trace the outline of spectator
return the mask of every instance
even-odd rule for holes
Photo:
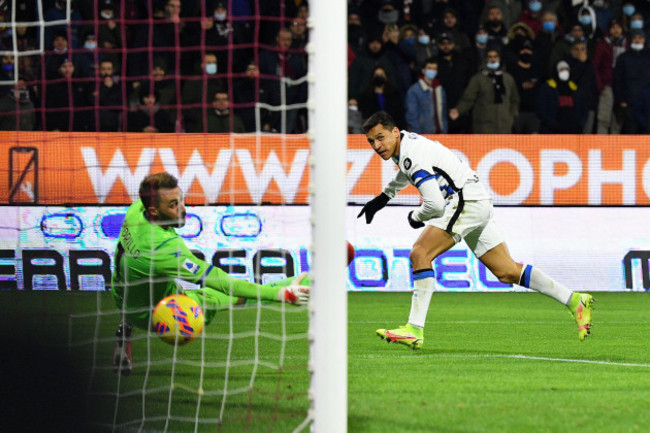
[[[526,7],[519,17],[517,18],[517,22],[523,23],[532,31],[535,37],[542,29],[543,24],[542,17],[542,4],[541,0],[525,0]]]
[[[227,132],[241,133],[246,132],[242,119],[238,116],[230,111],[229,106],[229,99],[228,92],[224,91],[217,91],[214,96],[212,103],[212,109],[208,110],[207,117],[207,132],[214,133],[229,133]]]
[[[596,18],[596,13],[592,7],[584,5],[578,10],[578,21],[583,27],[584,36],[586,39],[589,57],[592,58],[596,43],[602,37],[602,33],[597,25]]]
[[[514,79],[517,85],[517,90],[520,96],[520,101],[519,114],[515,120],[514,129],[514,133],[519,134],[531,134],[539,132],[539,119],[536,114],[536,104],[538,91],[543,77],[543,71],[542,66],[535,61],[534,48],[532,43],[527,40],[520,47],[517,60],[511,64],[507,65],[507,69]]]
[[[52,46],[54,40],[55,34],[59,34],[62,32],[66,34],[70,34],[71,40],[69,41],[72,48],[79,48],[78,40],[81,29],[82,16],[75,8],[74,3],[70,0],[55,0],[54,6],[46,10],[43,17],[45,22],[56,21],[66,22],[67,18],[67,8],[70,7],[70,25],[61,24],[53,25],[45,25],[44,36],[44,46],[48,47]]]
[[[382,36],[387,57],[390,61],[396,74],[392,79],[396,86],[397,91],[404,97],[413,80],[413,71],[415,68],[416,52],[415,47],[415,40],[417,33],[417,29],[413,24],[408,24],[399,29],[395,26],[387,25]]]
[[[115,19],[115,6],[112,0],[100,0],[98,5],[99,11],[99,22],[97,28],[97,45],[100,56],[99,61],[109,60],[113,66],[115,72],[119,72],[121,63],[121,57],[120,50],[122,47],[122,29]],[[92,30],[94,33],[94,25]]]
[[[544,77],[549,76],[551,72],[550,60],[552,51],[557,41],[562,40],[563,36],[558,25],[557,15],[553,12],[549,11],[545,11],[542,15],[542,27],[535,39],[534,44],[535,52],[540,64],[544,69]]]
[[[0,81],[14,81],[17,72],[15,69],[15,57],[11,54],[6,54],[2,56],[0,63]],[[10,86],[2,85],[0,88],[0,97],[6,96],[11,90]]]
[[[596,24],[599,29],[603,34],[608,32],[608,28],[609,24],[612,20],[614,18],[614,14],[609,4],[606,0],[594,0],[592,3],[592,7],[595,13]]]
[[[251,62],[247,67],[243,77],[239,77],[234,80],[234,85],[233,98],[235,103],[234,108],[235,113],[242,119],[246,132],[253,132],[259,130],[256,125],[256,111],[255,104],[260,101],[265,101],[266,97],[264,89],[259,86],[259,70],[255,63]]]
[[[576,41],[586,41],[583,26],[579,23],[574,23],[570,29],[570,31],[564,38],[557,40],[555,45],[552,50],[549,60],[551,62],[548,66],[547,72],[549,77],[555,76],[556,72],[553,65],[557,65],[558,61],[567,59],[571,54],[571,48]]]
[[[199,71],[195,71],[196,75],[185,81],[182,90],[182,95],[181,100],[183,107],[183,117],[186,132],[207,132],[204,128],[204,119],[210,109],[213,101],[210,100],[210,95],[214,95],[224,87],[221,79],[216,77],[218,68],[217,63],[217,56],[212,53],[205,53]]]
[[[129,112],[127,120],[127,131],[132,132],[152,132],[169,133],[174,132],[174,121],[167,111],[161,109],[157,101],[157,96],[158,92],[154,90],[154,92],[149,93],[145,91],[141,92],[140,104],[136,111]]]
[[[638,30],[643,30],[644,28],[644,19],[643,15],[639,12],[635,12],[630,18],[629,23],[629,31]]]
[[[428,58],[434,57],[438,55],[438,48],[436,44],[435,39],[432,39],[429,34],[422,29],[418,29],[418,36],[416,46],[416,67],[421,67]]]
[[[247,43],[245,29],[240,23],[232,24],[232,18],[228,16],[227,3],[220,1],[215,3],[214,11],[211,18],[203,20],[202,27],[205,34],[205,44],[209,51],[216,53],[217,59],[217,73],[228,73],[243,70],[253,57],[253,52],[252,48],[241,48],[240,46]],[[200,46],[200,40],[196,40],[192,45]],[[192,61],[201,61],[202,54],[199,53],[199,57]],[[229,61],[229,51],[232,51],[232,57]],[[232,60],[232,64],[228,63]],[[230,41],[232,37],[232,44]]]
[[[636,7],[632,1],[624,1],[621,9],[623,13],[621,18],[623,23],[623,27],[626,32],[628,32],[631,30],[630,25],[631,16],[632,17],[636,11]]]
[[[261,75],[264,79],[262,83],[266,94],[267,101],[273,106],[301,104],[307,101],[307,83],[296,84],[295,81],[304,77],[307,72],[306,55],[302,52],[294,52],[290,50],[292,39],[292,34],[287,28],[281,28],[276,35],[275,45],[273,49],[260,50],[259,59],[259,67]],[[263,123],[263,130],[268,132],[297,133],[305,132],[307,127],[305,109],[290,109],[286,111],[286,124],[282,124],[282,117],[280,112],[274,111],[266,113]],[[285,100],[281,99],[284,93]],[[284,91],[280,90],[284,85]]]
[[[373,70],[380,65],[387,72],[389,77],[392,77],[395,73],[391,62],[384,52],[382,38],[380,35],[371,35],[368,39],[367,47],[363,52],[356,57],[349,69],[348,90],[348,97],[358,99],[362,90],[367,88],[371,83]],[[390,83],[395,87],[395,82]]]
[[[164,58],[155,58],[153,67],[148,80],[144,80],[134,83],[134,89],[129,99],[129,105],[134,106],[139,105],[142,100],[142,95],[148,95],[156,93],[156,104],[163,110],[167,112],[172,119],[176,119],[176,80],[172,77],[167,77],[167,67]]]
[[[475,35],[474,40],[474,45],[470,48],[468,57],[470,60],[470,69],[473,73],[478,71],[481,65],[485,62],[487,51],[488,34],[484,27],[480,25]]]
[[[437,71],[438,67],[436,58],[430,58],[425,63],[422,69],[422,74],[416,83],[413,84],[409,89],[406,96],[406,128],[404,128],[420,134],[446,134],[448,131],[448,114],[446,102],[446,95],[437,76]]]
[[[484,26],[488,34],[488,42],[492,45],[496,46],[500,48],[507,43],[507,32],[508,28],[504,25],[502,11],[500,7],[496,6],[489,6],[486,19]]]
[[[518,60],[521,48],[525,42],[531,42],[534,40],[535,36],[534,32],[524,23],[520,22],[516,22],[508,31],[508,42],[506,46],[502,51],[502,56],[504,64],[508,65],[513,63]]]
[[[304,49],[308,41],[308,35],[307,24],[305,19],[300,17],[296,17],[292,20],[289,28],[292,34],[292,43],[291,48],[296,49]]]
[[[21,56],[18,57],[18,69],[22,78],[29,83],[41,78],[40,65],[40,55]],[[28,27],[22,26],[16,26],[16,38],[17,48],[19,52],[32,51],[38,50],[36,41],[34,37],[32,37]]]
[[[456,48],[462,52],[466,52],[470,47],[470,42],[468,36],[460,29],[458,12],[451,8],[447,8],[443,14],[442,24],[439,29],[438,36],[442,33],[452,34],[456,45]]]
[[[623,28],[620,20],[612,20],[609,26],[608,35],[598,42],[596,46],[593,62],[596,73],[597,84],[599,92],[599,97],[597,115],[597,134],[620,134],[619,110],[614,108],[613,79],[613,72],[618,56],[626,51],[627,43],[627,39],[623,33]]]
[[[350,7],[348,13],[348,43],[357,57],[365,49],[367,42],[367,34],[362,25],[361,17],[357,9]]]
[[[0,99],[0,130],[7,131],[33,131],[36,125],[35,108],[30,98],[30,94],[25,81],[21,79],[19,79],[12,90],[6,95]]]
[[[455,107],[460,99],[469,79],[473,72],[470,68],[467,58],[455,50],[455,45],[452,36],[448,34],[442,34],[438,41],[440,52],[438,59],[438,77],[445,91],[447,98],[448,107]],[[469,132],[469,119],[467,115],[462,114],[458,119],[451,119],[448,127],[449,133],[454,133],[461,134]]]
[[[570,80],[570,67],[566,61],[561,61],[556,65],[554,77],[546,81],[540,88],[537,103],[537,114],[541,121],[540,134],[578,134],[582,133],[587,112],[583,109],[581,95],[576,84]]]
[[[94,102],[91,89],[88,83],[77,79],[74,63],[67,59],[59,66],[59,78],[48,82],[45,87],[46,130],[53,131],[95,131],[94,117]]]
[[[348,102],[348,134],[363,134],[362,126],[363,120],[361,112],[359,111],[358,102],[356,99],[350,99]]]
[[[100,62],[99,72],[100,74],[100,81],[98,95],[98,105],[103,108],[99,108],[99,131],[106,132],[115,132],[120,131],[122,112],[122,91],[116,79],[113,64],[110,60],[106,59]]]
[[[614,71],[613,87],[615,103],[619,106],[622,112],[623,123],[621,129],[621,133],[626,134],[637,134],[640,130],[640,126],[634,115],[634,106],[638,95],[643,91],[650,80],[650,50],[645,47],[645,33],[641,30],[635,30],[630,33],[631,42],[629,50],[622,54],[617,59]]]
[[[505,28],[510,28],[515,23],[517,18],[522,14],[522,5],[523,1],[503,0],[487,0],[480,16],[479,22],[484,23],[487,19],[490,9],[495,7],[499,9],[501,13],[501,19]]]
[[[595,114],[598,102],[598,89],[595,69],[588,57],[586,43],[581,40],[575,42],[571,48],[571,54],[567,61],[569,65],[571,73],[571,81],[576,83],[582,94],[584,109],[587,113],[583,133],[588,134],[592,134],[595,121]]]
[[[387,71],[378,65],[373,71],[373,78],[371,84],[364,90],[359,99],[359,108],[362,114],[364,120],[371,116],[375,112],[383,110],[390,114],[395,120],[397,125],[405,125],[403,102],[403,96],[393,87],[388,78]]]
[[[514,79],[511,75],[503,70],[499,50],[495,47],[489,47],[487,54],[487,61],[484,67],[470,79],[469,83],[456,107],[451,109],[449,115],[452,120],[456,119],[462,114],[472,111],[472,133],[479,134],[508,134],[512,133],[514,121],[518,114],[519,106],[519,97]]]

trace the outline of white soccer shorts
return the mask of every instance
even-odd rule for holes
[[[461,212],[458,216],[459,194],[454,194],[446,207],[443,216],[427,221],[426,224],[436,227],[448,232],[454,239],[457,244],[463,239],[478,259],[487,252],[505,241],[505,237],[502,231],[495,221],[492,200],[471,200],[465,201]]]

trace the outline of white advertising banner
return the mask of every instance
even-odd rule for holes
[[[509,249],[515,260],[538,267],[571,289],[582,291],[644,291],[649,288],[650,230],[646,229],[650,216],[650,208],[638,207],[497,207],[496,220],[505,233]],[[0,289],[107,290],[109,283],[113,254],[126,207],[72,207],[2,206],[0,210]],[[187,206],[187,225],[178,232],[199,256],[239,278],[262,282],[310,270],[310,237],[309,208],[304,206]],[[413,288],[408,252],[421,231],[410,229],[406,217],[411,207],[389,206],[376,214],[372,224],[356,218],[361,207],[352,206],[347,209],[348,239],[356,249],[356,258],[348,268],[347,288],[351,291],[406,291]],[[463,242],[434,260],[438,291],[517,291],[525,289],[500,283],[473,255]]]

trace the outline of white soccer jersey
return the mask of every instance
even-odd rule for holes
[[[477,174],[465,163],[458,158],[453,152],[439,142],[430,140],[413,132],[401,131],[401,137],[400,150],[398,158],[393,158],[399,169],[395,177],[385,188],[383,192],[392,199],[398,192],[409,184],[414,185],[420,192],[423,202],[419,209],[413,213],[412,218],[416,221],[426,221],[442,215],[450,197],[459,192],[464,200],[477,200],[490,199],[489,195],[479,182]]]

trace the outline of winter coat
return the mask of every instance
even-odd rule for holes
[[[409,130],[421,134],[439,134],[448,132],[448,115],[446,99],[446,94],[438,79],[434,80],[431,87],[421,78],[409,88],[406,97],[406,120]],[[435,106],[434,103],[434,95],[435,97]]]
[[[472,132],[476,134],[510,134],[519,110],[519,96],[514,78],[506,72],[496,71],[502,75],[505,92],[500,103],[495,103],[495,91],[493,81],[494,73],[485,68],[471,78],[456,108],[461,115],[472,110]]]

